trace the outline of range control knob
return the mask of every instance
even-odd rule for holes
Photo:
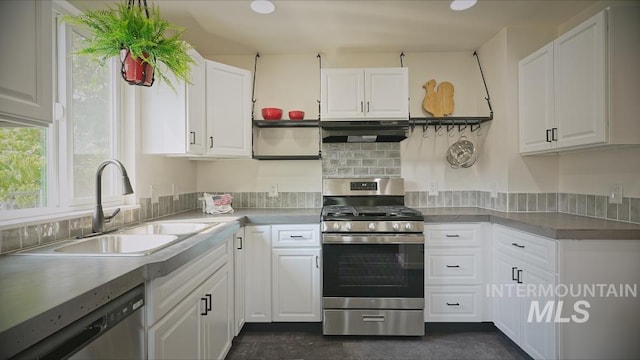
[[[339,223],[335,222],[333,224],[333,230],[336,231],[340,230],[340,226]]]
[[[375,223],[369,223],[368,227],[370,231],[371,229],[372,231],[375,230],[376,226]]]
[[[412,230],[413,227],[411,223],[406,223],[405,225],[405,229],[408,230]]]
[[[398,223],[394,223],[392,226],[392,228],[396,231],[400,230],[400,225]]]
[[[351,224],[348,221],[344,226],[347,231],[350,231],[352,228]]]

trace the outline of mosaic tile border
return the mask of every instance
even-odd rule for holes
[[[491,193],[487,191],[440,191],[437,196],[431,195],[425,191],[407,191],[405,198],[407,206],[428,208],[441,207],[476,207],[507,212],[557,212],[632,223],[640,223],[640,198],[624,197],[621,204],[609,204],[607,196],[603,195],[565,193],[509,193],[499,192],[496,197],[491,197]]]

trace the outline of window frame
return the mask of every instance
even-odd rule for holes
[[[61,17],[65,15],[77,15],[82,13],[66,1],[54,0],[52,13],[53,21],[51,32],[51,39],[53,46],[53,55],[51,61],[53,77],[54,108],[50,110],[53,122],[47,126],[41,125],[36,125],[31,122],[11,122],[19,126],[37,127],[45,129],[46,135],[46,187],[45,206],[33,208],[4,211],[0,212],[0,225],[21,222],[27,222],[48,217],[55,218],[71,213],[93,209],[95,205],[95,195],[84,198],[74,199],[70,184],[73,180],[70,170],[72,165],[70,159],[73,155],[71,147],[68,141],[72,127],[64,109],[69,108],[66,102],[71,91],[67,84],[71,78],[67,74],[66,66],[70,66],[70,62],[65,60],[71,39],[70,33],[71,25],[61,22]],[[117,67],[119,63],[115,57],[111,62],[112,98],[111,127],[112,141],[111,146],[112,158],[120,158],[124,151],[123,125],[122,120],[125,116],[123,83],[118,79]],[[103,207],[126,206],[125,197],[118,191],[121,180],[116,171],[112,171],[113,180],[111,184],[115,191],[113,196],[106,196],[103,193],[102,202]],[[74,27],[72,30],[86,36],[85,32]],[[103,185],[105,177],[110,173],[106,170],[103,176]],[[64,37],[64,41],[59,40]]]

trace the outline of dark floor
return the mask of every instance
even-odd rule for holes
[[[429,332],[423,337],[371,337],[349,336],[323,336],[319,330],[258,330],[244,329],[235,340],[226,360],[257,359],[263,360],[276,359],[405,359],[529,359],[526,355],[500,333],[495,331],[490,332],[484,331],[451,331]]]

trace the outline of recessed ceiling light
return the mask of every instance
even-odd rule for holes
[[[453,0],[451,4],[450,3],[450,8],[453,10],[459,11],[468,9],[474,6],[477,2],[477,0]]]
[[[268,0],[253,0],[250,5],[251,9],[255,12],[261,14],[268,14],[272,13],[275,9],[275,6],[272,2]]]

